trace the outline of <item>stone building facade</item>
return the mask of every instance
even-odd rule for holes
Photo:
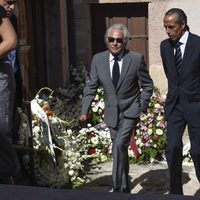
[[[18,0],[19,12],[18,11],[19,33],[19,41],[21,53],[21,63],[23,83],[26,96],[30,98],[34,95],[36,91],[42,87],[47,86],[53,89],[60,87],[64,87],[70,82],[69,70],[69,66],[77,67],[80,63],[85,65],[89,69],[92,56],[97,52],[105,49],[104,34],[107,27],[113,23],[119,22],[127,25],[132,35],[131,39],[128,46],[129,49],[138,51],[143,53],[156,87],[160,88],[164,94],[167,89],[167,85],[161,62],[159,47],[161,41],[167,37],[163,25],[163,18],[164,14],[169,8],[176,7],[182,8],[186,13],[188,17],[188,22],[191,32],[200,35],[200,19],[199,15],[200,7],[200,0],[105,0],[27,0]]]
[[[200,18],[198,14],[200,10],[200,0],[194,0],[193,1],[187,0],[124,0],[75,0],[68,3],[68,16],[69,24],[72,23],[69,27],[69,39],[71,36],[71,44],[69,41],[69,59],[73,63],[76,58],[76,62],[83,62],[87,66],[89,66],[93,54],[92,47],[92,30],[93,28],[91,12],[92,14],[93,5],[102,5],[108,4],[119,5],[123,6],[125,4],[133,6],[139,3],[146,3],[148,8],[148,38],[147,45],[148,51],[147,62],[149,66],[150,72],[155,84],[164,94],[167,89],[167,85],[165,77],[163,71],[159,48],[160,48],[160,42],[167,37],[163,25],[163,17],[165,12],[169,9],[173,7],[178,7],[183,9],[186,13],[188,17],[188,23],[190,27],[191,32],[198,34],[200,34],[200,29],[198,28],[200,24]],[[70,26],[73,30],[70,35]],[[70,55],[70,49],[74,49],[73,50]]]

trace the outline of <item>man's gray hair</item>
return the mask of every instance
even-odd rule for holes
[[[126,45],[127,43],[130,38],[130,33],[125,25],[120,23],[116,23],[116,24],[111,25],[107,30],[104,37],[105,43],[108,43],[108,36],[110,32],[114,29],[117,29],[122,31],[124,36],[125,42]]]

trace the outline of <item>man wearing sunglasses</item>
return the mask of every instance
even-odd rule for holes
[[[130,193],[130,182],[128,178],[129,168],[128,147],[131,137],[131,136],[135,129],[141,112],[146,112],[153,89],[153,82],[148,71],[142,54],[126,49],[126,45],[130,37],[129,31],[125,25],[121,24],[114,24],[105,32],[105,40],[108,50],[94,55],[91,65],[90,79],[85,88],[83,98],[81,114],[79,118],[80,121],[85,121],[88,119],[88,115],[91,103],[95,97],[97,89],[100,85],[103,87],[105,95],[105,105],[104,120],[110,130],[110,134],[112,141],[112,145],[113,167],[112,171],[113,185],[113,191],[116,192]]]

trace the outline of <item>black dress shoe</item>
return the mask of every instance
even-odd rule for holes
[[[113,188],[112,192],[115,192],[120,193],[121,191],[121,189],[119,188]]]
[[[122,188],[121,192],[124,193],[130,193],[130,190],[125,188]]]

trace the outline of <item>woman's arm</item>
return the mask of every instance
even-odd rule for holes
[[[2,23],[0,25],[0,35],[1,39],[0,46],[0,59],[4,57],[7,53],[15,48],[16,48],[17,44],[17,36],[15,31],[10,21],[7,17],[3,18],[2,19]]]

